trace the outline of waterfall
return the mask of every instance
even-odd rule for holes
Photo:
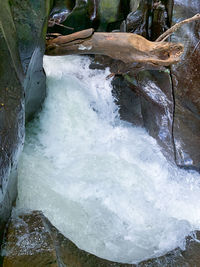
[[[189,235],[195,230],[200,229],[200,175],[193,171],[182,170],[171,164],[164,158],[155,140],[147,134],[145,130],[120,120],[112,94],[111,82],[105,78],[110,74],[109,69],[103,70],[89,70],[90,58],[78,56],[67,56],[65,57],[44,57],[44,66],[47,76],[47,96],[42,110],[32,122],[27,127],[25,147],[20,160],[17,208],[24,210],[42,210],[49,219],[64,235],[72,240],[79,247],[100,257],[120,262],[131,263],[136,263],[145,259],[160,256],[177,247],[184,249],[185,245],[185,237]]]

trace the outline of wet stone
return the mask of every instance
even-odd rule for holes
[[[29,213],[21,214],[14,211],[10,220],[5,238],[2,252],[3,258],[2,267],[44,267],[48,266],[57,267],[123,267],[181,267],[188,267],[199,266],[200,258],[200,243],[195,241],[195,239],[189,238],[187,240],[186,250],[182,251],[178,248],[161,257],[145,261],[138,264],[125,264],[114,262],[99,258],[78,248],[75,244],[61,234],[48,220],[40,211],[33,211]],[[199,232],[197,232],[196,239],[200,238]]]
[[[56,254],[54,246],[53,241],[49,232],[45,225],[43,215],[39,212],[33,212],[33,213],[22,215],[13,214],[12,218],[9,225],[6,235],[6,242],[3,248],[2,253],[4,257],[3,266],[5,267],[9,266],[18,267],[25,266],[23,267],[34,266],[58,266],[57,263]]]
[[[177,42],[182,42],[185,47],[185,52],[180,63],[172,66],[172,71],[175,107],[173,132],[174,137],[176,162],[178,166],[200,170],[200,100],[200,74],[200,37],[199,32],[200,22],[198,21],[185,25],[175,33],[172,35],[172,41]],[[188,1],[184,0],[182,1],[174,1],[173,18],[173,22],[174,24],[179,21],[191,17],[200,11],[200,2],[197,0]]]
[[[23,72],[19,56],[17,45],[17,38],[13,20],[10,9],[9,2],[6,0],[0,2],[0,45],[1,49],[0,56],[0,245],[1,242],[3,230],[11,211],[12,204],[15,200],[17,193],[17,176],[16,167],[19,154],[22,148],[22,144],[24,136],[24,116],[23,77]]]
[[[53,0],[40,0],[36,1],[26,0],[10,0],[10,6],[16,29],[19,52],[23,68],[25,75],[24,87],[25,91],[25,104],[26,118],[27,120],[31,119],[34,115],[41,107],[46,95],[46,77],[43,68],[43,57],[45,49],[45,42],[48,16],[52,5]]]

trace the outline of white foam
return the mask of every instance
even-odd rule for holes
[[[200,177],[197,173],[180,170],[168,163],[161,153],[154,139],[147,134],[144,129],[131,126],[119,120],[117,108],[112,97],[110,81],[106,80],[109,70],[103,71],[89,69],[90,60],[86,57],[74,56],[66,57],[44,57],[44,65],[47,75],[48,94],[42,111],[34,122],[30,124],[27,130],[26,144],[20,161],[19,172],[19,189],[18,208],[42,210],[55,226],[81,248],[106,259],[122,262],[135,263],[148,258],[159,256],[177,247],[184,248],[185,238],[192,230],[200,229]]]

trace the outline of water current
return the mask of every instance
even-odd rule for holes
[[[25,145],[19,166],[19,194],[17,204],[18,209],[42,210],[50,220],[64,235],[72,240],[77,246],[98,256],[118,262],[135,263],[145,259],[160,256],[177,247],[184,249],[186,236],[196,229],[200,229],[200,178],[199,174],[178,169],[167,161],[162,154],[155,140],[149,136],[145,130],[120,120],[112,94],[111,81],[105,78],[110,74],[109,70],[89,70],[90,58],[78,56],[67,56],[65,57],[44,57],[44,66],[47,76],[47,96],[42,110],[33,122],[29,123],[27,128]]]

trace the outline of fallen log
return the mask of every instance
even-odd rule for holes
[[[46,43],[46,50],[45,54],[51,56],[56,56],[76,54],[93,54],[106,55],[114,59],[120,60],[126,63],[132,63],[134,62],[147,64],[151,64],[159,66],[168,66],[178,62],[182,53],[184,48],[182,44],[178,43],[164,42],[152,42],[139,35],[131,33],[117,32],[113,33],[96,32],[92,29],[88,29],[65,36],[54,36],[47,38]]]

